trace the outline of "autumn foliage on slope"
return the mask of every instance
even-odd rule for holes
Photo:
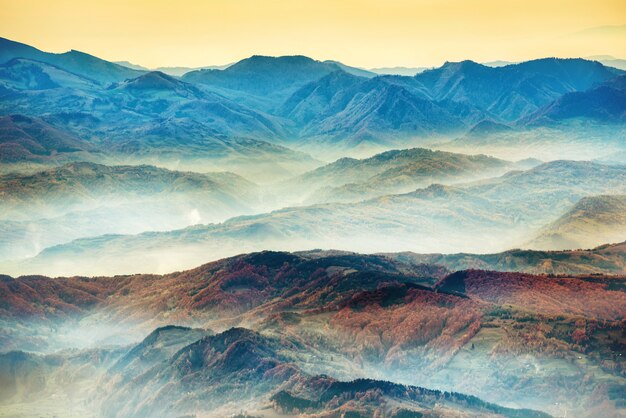
[[[626,312],[626,292],[612,289],[624,283],[625,279],[617,277],[612,278],[590,277],[559,277],[541,276],[519,273],[508,273],[477,270],[467,270],[451,274],[438,283],[436,288],[442,291],[449,291],[461,293],[475,299],[491,302],[500,305],[514,305],[534,312],[555,315],[571,315],[610,320],[623,320]]]

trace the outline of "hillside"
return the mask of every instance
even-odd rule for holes
[[[439,265],[452,271],[467,269],[477,269],[544,274],[626,274],[626,243],[622,242],[618,244],[607,244],[592,249],[584,250],[542,251],[517,249],[494,254],[471,254],[467,253],[451,254],[419,254],[407,252],[403,253],[390,253],[384,254],[401,262],[416,264],[428,264]]]
[[[488,414],[496,416],[537,418],[550,416],[536,410],[507,408],[480,400],[476,397],[370,379],[341,381],[325,375],[310,375],[288,361],[290,353],[299,352],[298,348],[286,340],[275,339],[244,328],[232,328],[217,335],[200,338],[198,331],[182,327],[164,327],[156,330],[141,343],[131,349],[124,358],[147,345],[153,345],[153,335],[176,341],[173,346],[183,346],[176,352],[161,351],[147,371],[123,367],[115,360],[125,353],[123,349],[86,350],[78,353],[42,356],[21,352],[0,353],[0,370],[11,370],[12,374],[5,374],[0,409],[4,412],[17,412],[22,405],[33,411],[54,411],[61,415],[79,411],[88,413],[86,407],[75,401],[87,398],[91,408],[89,412],[107,416],[146,416],[156,414],[163,416],[178,416],[182,413],[205,413],[213,416],[234,414],[243,407],[251,413],[269,413],[288,416],[304,412],[311,413],[368,416],[379,414],[395,417],[419,416],[423,413],[448,414]],[[65,398],[64,390],[43,380],[38,382],[37,376],[52,380],[60,379],[66,374],[63,389],[75,391],[75,396],[62,401],[54,398]],[[77,371],[90,366],[98,376],[80,375]],[[33,395],[45,400],[45,405],[28,402]],[[141,387],[151,387],[150,395],[141,394]],[[101,386],[99,391],[93,390],[97,381]],[[249,361],[240,361],[241,355]]]
[[[42,162],[47,161],[59,161],[84,158],[91,152],[95,151],[96,147],[71,134],[57,129],[39,118],[33,118],[16,114],[8,116],[0,116],[0,162],[5,164],[16,163],[24,161]]]
[[[626,116],[626,76],[623,75],[586,91],[568,93],[538,111],[529,117],[529,123],[537,124],[555,122],[577,118],[589,119],[604,123],[623,123]]]
[[[434,184],[447,184],[470,181],[500,175],[519,166],[512,163],[483,155],[464,155],[417,148],[406,150],[384,152],[364,160],[343,159],[299,176],[290,182],[295,187],[300,187],[315,191],[306,199],[307,203],[340,202],[360,201],[384,195],[405,193]]]
[[[527,244],[529,248],[544,249],[563,249],[588,248],[609,242],[621,242],[626,236],[626,195],[607,195],[590,197],[581,199],[574,207],[558,219],[541,230],[537,237]]]
[[[252,201],[256,192],[254,184],[232,173],[203,174],[173,171],[149,166],[108,166],[90,163],[72,163],[60,167],[39,172],[31,175],[19,174],[7,174],[0,177],[0,193],[3,218],[10,217],[15,220],[32,216],[40,216],[51,211],[65,212],[88,207],[94,202],[100,200],[121,200],[129,198],[145,199],[155,195],[200,194],[222,193],[234,201],[238,199]]]
[[[28,390],[36,390],[50,403],[61,388],[82,384],[82,392],[99,388],[93,405],[115,416],[133,414],[148,415],[165,408],[179,414],[211,410],[228,414],[243,408],[252,413],[270,406],[280,413],[304,407],[312,412],[383,410],[392,415],[394,408],[475,416],[489,411],[506,416],[541,416],[531,411],[510,411],[455,392],[467,393],[509,407],[539,409],[553,414],[564,409],[575,416],[620,413],[619,388],[624,386],[624,363],[617,355],[624,343],[622,313],[626,307],[623,277],[598,275],[553,277],[471,270],[449,274],[436,267],[399,262],[384,256],[340,254],[264,252],[243,255],[203,265],[192,270],[163,275],[132,275],[93,278],[1,277],[0,286],[5,298],[0,314],[3,331],[0,340],[4,350],[25,347],[45,353],[79,343],[64,336],[88,326],[93,332],[81,341],[80,350],[41,356],[29,355],[40,375],[48,376],[38,388],[21,390],[27,397],[6,393],[3,409],[28,400]],[[71,376],[60,385],[47,384],[62,375]],[[92,374],[73,373],[88,364]],[[573,379],[592,370],[594,374],[583,381]],[[534,379],[535,367],[542,369],[542,379]],[[563,384],[563,373],[577,383]],[[515,381],[516,395],[511,397],[510,382]],[[133,339],[140,342],[120,347]],[[95,355],[93,344],[102,352]],[[441,392],[423,389],[437,387]]]
[[[405,193],[435,183],[447,184],[498,175],[519,166],[512,163],[482,155],[471,155],[457,154],[418,148],[403,150],[392,150],[363,159],[344,158],[301,175],[280,185],[289,193],[298,195],[308,203],[359,201],[379,196],[398,193]]]

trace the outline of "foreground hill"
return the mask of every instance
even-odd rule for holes
[[[164,275],[139,275],[91,278],[1,277],[0,286],[5,301],[0,309],[2,351],[21,349],[48,352],[71,346],[81,349],[48,356],[0,356],[0,361],[20,371],[19,364],[31,362],[43,380],[4,395],[3,411],[39,400],[39,405],[59,405],[60,393],[76,385],[83,389],[62,405],[84,405],[85,400],[104,416],[153,415],[157,409],[171,411],[173,416],[192,413],[230,414],[244,409],[255,415],[269,406],[282,413],[322,413],[356,411],[370,417],[377,408],[389,416],[401,409],[455,416],[541,416],[534,412],[503,410],[470,397],[443,392],[462,392],[510,407],[540,409],[550,413],[583,416],[620,414],[623,408],[624,362],[618,355],[623,349],[623,313],[626,308],[623,277],[598,275],[553,277],[471,270],[449,273],[436,266],[398,262],[388,257],[345,254],[262,252],[217,261],[192,270]],[[156,327],[174,323],[180,326],[160,328],[139,344],[123,347],[118,344],[140,339]],[[419,383],[420,387],[439,388],[442,392],[408,387]],[[376,379],[403,383],[396,384],[354,379]],[[89,367],[93,373],[75,373],[76,369]]]
[[[65,386],[81,386],[79,399],[87,398],[91,408],[89,414],[96,416],[151,416],[176,417],[186,413],[215,417],[229,415],[244,409],[251,413],[270,413],[274,416],[292,416],[301,413],[350,416],[375,416],[381,414],[392,417],[420,416],[427,414],[446,416],[550,417],[544,413],[527,409],[512,409],[485,402],[473,396],[440,391],[370,379],[341,381],[325,375],[310,375],[291,362],[291,356],[299,352],[298,346],[286,340],[269,337],[244,328],[232,328],[219,334],[202,337],[203,330],[169,326],[157,329],[124,355],[123,349],[88,351],[84,355],[68,354],[41,356],[19,352],[0,353],[0,370],[13,370],[6,376],[1,394],[4,404],[0,408],[4,412],[17,412],[22,405],[40,413],[54,412],[62,415],[79,411],[87,413],[87,408],[71,401],[53,402],[54,397],[64,397],[63,391],[44,381],[39,383],[33,375],[55,380],[66,374]],[[89,366],[98,376],[81,375],[76,371]],[[35,397],[46,401],[32,405],[28,399]],[[97,380],[102,389],[94,392],[92,387]],[[125,361],[141,361],[140,368]],[[97,362],[89,359],[90,355],[99,358]],[[21,399],[23,403],[15,405],[11,403]],[[150,354],[144,357],[141,353],[147,350]],[[145,395],[146,386],[151,390]]]
[[[582,199],[569,211],[554,222],[544,228],[536,238],[527,245],[531,248],[548,249],[583,248],[592,247],[604,242],[616,242],[622,240],[626,237],[626,195],[608,195],[606,196],[596,196]]]

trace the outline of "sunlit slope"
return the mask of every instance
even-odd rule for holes
[[[583,198],[570,210],[554,222],[542,229],[536,238],[528,244],[528,248],[547,249],[572,249],[593,247],[605,242],[620,242],[626,239],[626,195],[606,195]]]

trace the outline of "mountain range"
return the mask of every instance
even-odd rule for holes
[[[604,66],[595,60],[549,58],[492,68],[470,61],[451,63],[411,76],[382,76],[333,61],[317,61],[301,56],[270,57],[253,56],[221,69],[195,70],[176,78],[158,71],[138,71],[74,51],[63,54],[49,54],[23,44],[3,39],[0,43],[0,112],[41,118],[55,128],[88,142],[101,151],[139,159],[145,163],[227,158],[230,146],[254,161],[252,156],[241,149],[265,149],[268,154],[287,154],[285,150],[267,145],[294,147],[320,156],[350,151],[355,155],[426,141],[440,141],[446,137],[461,135],[485,120],[508,125],[522,132],[545,125],[570,124],[580,119],[595,124],[606,122],[623,123],[624,108],[622,70]],[[305,163],[305,156],[294,154],[286,156],[292,167]]]

